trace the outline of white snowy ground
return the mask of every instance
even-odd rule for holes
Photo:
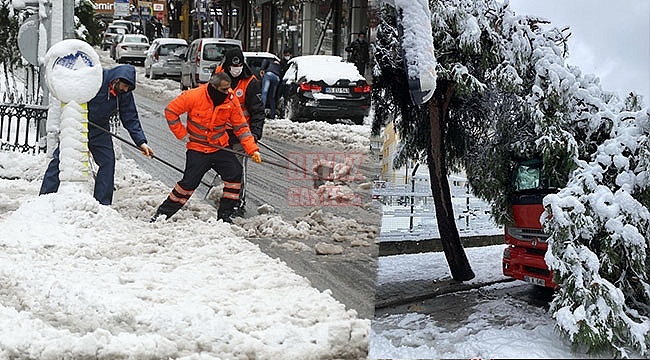
[[[546,359],[612,358],[606,354],[595,358],[583,353],[572,353],[570,344],[554,331],[554,321],[544,309],[524,302],[515,298],[493,299],[483,298],[473,308],[465,323],[454,330],[439,324],[428,315],[412,312],[394,315],[378,316],[371,323],[369,359],[470,359],[474,358],[493,359],[501,358],[516,359],[548,358]],[[377,285],[408,280],[428,280],[447,279],[451,277],[443,252],[379,257]],[[476,278],[467,283],[482,283],[505,279],[501,272],[501,257],[505,245],[490,246],[465,249]],[[492,285],[488,289],[520,286],[524,282],[517,281]],[[636,352],[632,351],[631,358],[641,358]]]
[[[335,215],[289,223],[275,214],[257,215],[235,226],[216,221],[216,209],[204,202],[190,200],[171,222],[147,223],[157,206],[167,195],[169,188],[140,170],[135,162],[122,157],[118,146],[114,203],[111,207],[100,206],[92,197],[92,181],[78,185],[64,183],[57,194],[37,196],[47,161],[45,154],[31,155],[0,151],[0,326],[0,358],[26,358],[53,359],[91,357],[108,358],[265,359],[295,359],[364,358],[367,352],[370,321],[358,318],[356,313],[334,299],[329,291],[320,292],[280,261],[270,258],[244,238],[261,234],[278,242],[285,241],[298,251],[314,251],[294,244],[314,232],[346,232],[344,223],[354,226],[347,231],[377,233],[379,227],[362,229],[349,222],[338,221]],[[268,121],[264,131],[292,141],[318,142],[335,148],[364,153],[369,149],[369,126],[339,125],[311,122],[298,127],[286,120]],[[169,100],[179,93],[178,82],[166,79],[152,80],[144,78],[142,67],[136,67],[138,87],[161,99]],[[98,51],[106,65],[111,66],[105,52]]]
[[[320,292],[280,261],[270,258],[241,236],[245,232],[239,227],[217,221],[214,208],[200,201],[190,201],[174,222],[148,223],[147,219],[167,194],[168,187],[139,170],[135,161],[118,159],[115,203],[112,207],[101,206],[91,196],[91,183],[64,184],[57,194],[37,196],[45,163],[45,157],[0,151],[0,306],[0,358],[28,358],[51,359],[88,357],[111,358],[261,359],[295,359],[364,358],[367,351],[369,320],[357,318],[355,310],[347,310],[326,291]],[[276,231],[290,232],[293,225],[268,218]]]

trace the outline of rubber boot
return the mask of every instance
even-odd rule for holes
[[[225,221],[223,222],[231,223],[233,222],[232,218],[236,212],[239,201],[227,198],[221,198],[219,206],[217,211],[217,215],[218,219]]]

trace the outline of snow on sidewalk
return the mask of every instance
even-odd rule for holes
[[[96,355],[100,358],[152,358],[289,359],[364,358],[367,353],[370,320],[358,319],[355,310],[347,310],[326,291],[320,292],[280,261],[267,256],[256,246],[236,234],[234,226],[217,221],[214,208],[200,201],[192,201],[170,221],[150,224],[147,220],[170,189],[141,171],[132,160],[119,159],[116,180],[118,204],[108,207],[99,205],[91,196],[92,183],[62,187],[57,194],[37,196],[45,166],[44,156],[34,156],[0,151],[0,324],[0,357],[75,358]]]

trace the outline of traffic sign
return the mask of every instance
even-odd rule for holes
[[[39,16],[35,14],[29,18],[20,26],[17,39],[18,43],[18,47],[21,54],[31,65],[38,66],[38,52],[39,30],[38,32],[39,24]]]
[[[130,7],[129,0],[115,0],[114,7],[114,16],[117,17],[122,17],[129,16],[130,14]]]
[[[103,77],[103,70],[101,66],[99,56],[89,44],[81,40],[75,39],[68,39],[57,42],[47,52],[45,56],[45,74],[48,87],[53,96],[65,104],[74,101],[78,104],[85,103],[94,97],[101,86]]]

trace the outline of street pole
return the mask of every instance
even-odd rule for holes
[[[74,29],[75,31],[74,20],[74,4],[75,0],[63,0],[63,39],[71,39],[75,38],[75,34]]]

